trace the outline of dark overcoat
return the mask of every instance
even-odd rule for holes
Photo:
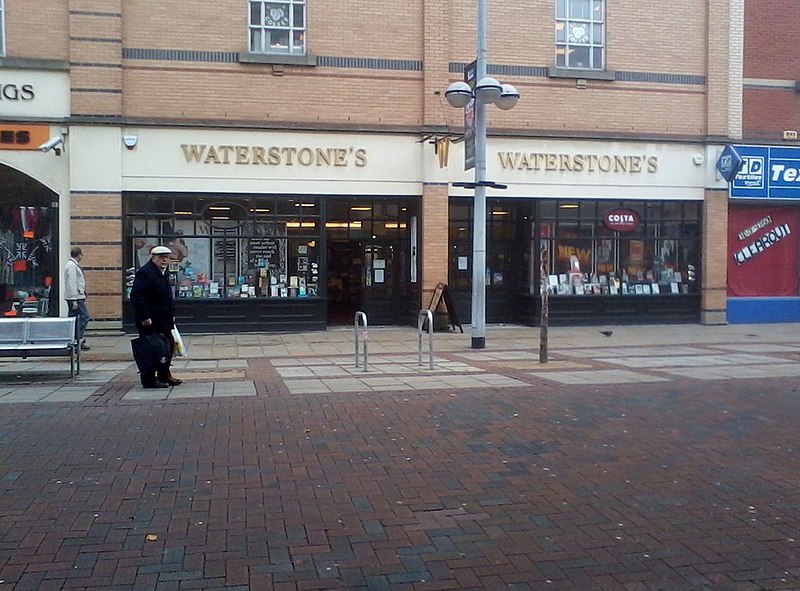
[[[175,308],[173,293],[167,274],[162,272],[154,262],[150,261],[138,269],[136,273],[130,295],[130,299],[135,311],[135,320],[138,330],[147,332],[169,333],[174,326]],[[149,318],[153,321],[152,327],[143,327],[142,322]]]

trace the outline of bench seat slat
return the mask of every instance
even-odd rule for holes
[[[66,356],[70,356],[70,373],[71,377],[75,375],[74,366],[77,361],[77,373],[80,374],[80,351],[75,334],[76,320],[75,316],[67,318],[26,318],[0,319],[0,357]]]

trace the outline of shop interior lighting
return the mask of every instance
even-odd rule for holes
[[[354,221],[349,223],[345,222],[326,222],[325,227],[334,229],[339,228],[348,228],[359,229],[362,227],[362,223],[359,221]]]
[[[270,211],[269,208],[251,208],[250,210],[251,212],[260,213],[266,213]]]
[[[373,210],[371,206],[352,206],[354,207],[350,207],[351,211],[369,211]]]
[[[313,203],[295,203],[295,207],[303,207],[307,208],[310,207],[314,207],[317,205]]]
[[[287,222],[286,225],[287,228],[312,228],[316,227],[316,222]]]
[[[492,215],[496,215],[500,216],[505,215],[509,215],[509,212],[505,210],[494,210],[490,213],[492,213]]]
[[[175,211],[174,213],[177,215],[193,215],[193,212],[189,211]]]
[[[212,219],[217,220],[229,220],[232,219],[228,216],[212,216]]]
[[[399,228],[404,229],[407,227],[407,223],[387,222],[385,224],[385,228],[388,229],[397,229]]]
[[[231,207],[225,206],[209,206],[208,209],[214,211],[229,211]]]
[[[559,208],[564,209],[577,209],[579,208],[579,204],[561,204],[559,207]]]

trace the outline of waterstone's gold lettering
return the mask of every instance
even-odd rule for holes
[[[199,164],[289,166],[350,167],[348,166],[365,167],[368,162],[367,150],[363,148],[345,147],[313,147],[228,145],[190,144],[180,144],[186,162]]]
[[[618,155],[547,153],[499,151],[497,155],[502,169],[507,170],[558,172],[596,172],[622,174],[639,174],[643,172],[654,173],[658,171],[658,156],[616,154]]]

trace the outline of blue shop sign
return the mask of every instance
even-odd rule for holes
[[[731,182],[740,169],[743,161],[740,155],[732,145],[728,144],[723,150],[716,164],[716,168],[727,182]]]
[[[783,199],[800,199],[800,147],[741,146],[737,145],[735,149],[742,160],[741,167],[733,179],[730,188],[730,198]]]

